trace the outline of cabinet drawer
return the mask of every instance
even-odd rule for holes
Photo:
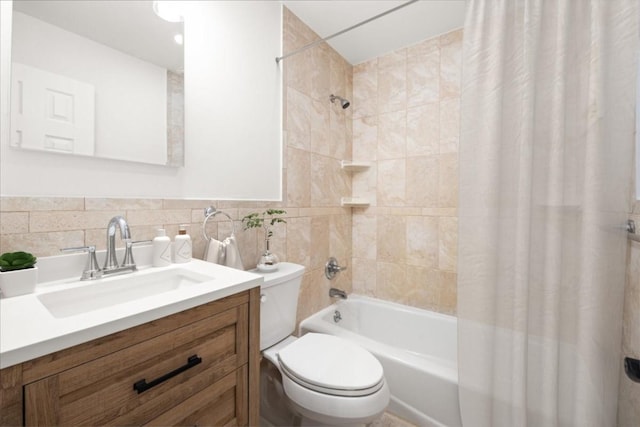
[[[244,398],[247,373],[247,367],[243,366],[233,373],[229,374],[218,381],[182,402],[145,425],[152,426],[210,426],[233,425],[247,425],[248,409]]]
[[[25,385],[25,421],[27,425],[100,425],[104,424],[141,425],[163,417],[169,408],[176,407],[175,414],[190,414],[194,417],[206,417],[206,408],[204,396],[214,396],[213,400],[232,394],[235,401],[237,391],[245,386],[237,387],[237,377],[246,367],[240,368],[248,362],[248,348],[246,341],[248,330],[248,304],[243,304],[218,314],[199,320],[35,382]],[[183,370],[142,392],[134,391],[134,384],[142,380],[153,384],[155,379],[161,379],[182,366]],[[187,360],[194,355],[202,359],[200,363],[186,368]],[[231,419],[239,412],[234,406]],[[174,423],[167,418],[167,422],[159,421],[165,425]],[[186,416],[174,422],[182,423]]]

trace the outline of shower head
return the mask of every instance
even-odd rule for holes
[[[331,94],[329,100],[333,103],[336,101],[334,100],[339,100],[340,102],[340,104],[343,109],[347,109],[350,105],[350,103],[347,99]]]

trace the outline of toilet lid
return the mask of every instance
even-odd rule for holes
[[[377,359],[367,351],[355,344],[341,338],[327,334],[309,333],[279,351],[278,358],[283,371],[290,378],[301,385],[324,393],[345,396],[360,396],[370,394],[381,388],[383,384],[383,368]]]

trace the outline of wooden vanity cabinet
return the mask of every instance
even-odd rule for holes
[[[258,425],[259,407],[259,287],[222,299],[30,361],[0,371],[0,424],[5,425],[156,425],[160,426],[179,425]]]

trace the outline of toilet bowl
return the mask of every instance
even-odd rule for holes
[[[281,403],[303,419],[309,420],[308,424],[344,425],[367,424],[378,418],[387,407],[390,395],[381,364],[372,354],[357,345],[342,338],[324,334],[309,333],[299,338],[291,336],[294,330],[298,294],[304,267],[290,263],[280,263],[277,272],[263,273],[264,283],[261,289],[261,349],[263,357],[280,373],[279,379],[285,401]],[[271,402],[267,405],[262,405],[262,409],[274,407]],[[263,412],[262,417],[269,421],[269,414]],[[269,396],[260,396],[264,400]]]

